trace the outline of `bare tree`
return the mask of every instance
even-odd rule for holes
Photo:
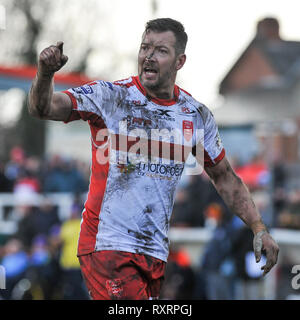
[[[4,44],[0,46],[0,64],[8,64],[12,65],[23,64],[36,65],[38,54],[46,47],[59,41],[65,42],[64,50],[69,57],[68,62],[61,72],[79,72],[84,73],[93,78],[100,78],[106,80],[115,80],[123,77],[135,69],[136,59],[136,47],[126,44],[131,43],[133,38],[139,40],[140,34],[136,34],[135,28],[131,29],[126,17],[124,10],[131,10],[130,6],[138,11],[143,11],[145,18],[156,14],[158,5],[156,0],[139,1],[133,0],[131,4],[116,0],[103,1],[95,0],[89,0],[85,2],[74,0],[57,0],[53,1],[47,0],[3,0],[2,2],[6,9],[7,17],[7,27],[5,31],[0,33],[0,42]],[[19,140],[29,153],[42,155],[45,147],[45,123],[29,117],[25,109],[25,102],[20,120],[16,128],[11,128],[10,137],[5,141],[10,141],[10,145]],[[143,21],[144,17],[140,14],[135,17]],[[120,33],[123,37],[120,45]],[[119,22],[122,17],[123,25]]]
[[[7,29],[0,34],[0,41],[6,45],[0,47],[0,62],[8,64],[36,65],[40,48],[41,39],[46,38],[52,33],[58,37],[61,35],[73,39],[66,33],[72,33],[73,27],[69,32],[67,26],[68,21],[72,26],[72,19],[62,19],[62,22],[56,33],[52,31],[55,27],[55,21],[52,17],[55,10],[57,10],[57,4],[63,9],[63,2],[46,0],[42,1],[30,0],[14,0],[12,1],[4,1],[7,15]],[[5,142],[4,150],[9,150],[13,145],[18,144],[22,145],[28,154],[38,155],[40,156],[44,154],[45,146],[46,122],[40,121],[28,115],[26,103],[27,97],[25,97],[19,120],[14,127],[7,126],[1,129],[1,133],[2,137]],[[85,73],[87,65],[87,56],[92,51],[87,40],[80,50],[75,50],[75,58],[70,65],[74,69],[69,71]],[[1,154],[5,157],[8,154]],[[94,2],[90,0],[90,5]],[[77,39],[77,46],[79,42]]]

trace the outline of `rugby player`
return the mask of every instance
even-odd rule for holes
[[[208,108],[175,84],[177,73],[184,65],[186,60],[185,50],[188,37],[181,23],[169,18],[162,18],[149,21],[143,33],[137,61],[138,67],[138,75],[114,82],[97,81],[61,92],[54,92],[54,74],[64,66],[68,59],[63,53],[63,43],[59,42],[43,50],[39,55],[37,75],[33,81],[29,96],[28,107],[30,114],[40,119],[62,121],[66,123],[81,119],[89,124],[91,134],[92,162],[90,182],[88,197],[84,208],[78,245],[78,255],[84,279],[92,299],[153,299],[158,298],[164,275],[169,249],[168,229],[174,201],[175,191],[183,171],[186,157],[178,159],[177,146],[184,146],[183,140],[190,142],[189,149],[196,157],[200,146],[204,157],[203,166],[215,187],[229,208],[250,227],[254,235],[254,252],[258,262],[264,249],[267,260],[262,268],[265,275],[276,263],[279,250],[278,246],[269,233],[244,183],[235,173],[227,159],[213,115]],[[182,139],[169,141],[152,136],[153,130],[164,130],[182,133]],[[170,149],[166,156],[161,148],[167,145]],[[140,132],[141,136],[132,137],[131,132]],[[143,139],[144,144],[139,144],[139,148],[131,149]],[[196,132],[203,132],[203,138],[198,138]],[[136,158],[130,158],[130,153],[136,153]],[[110,153],[106,159],[106,148]],[[117,157],[111,160],[112,153]]]

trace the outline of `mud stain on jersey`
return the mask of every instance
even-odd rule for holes
[[[136,254],[141,254],[145,255],[145,252],[155,252],[155,250],[153,248],[141,246],[138,248],[136,248],[134,249]]]
[[[139,232],[131,230],[128,229],[128,234],[132,234],[136,239],[141,240],[146,242],[150,245],[151,242],[153,242],[153,233],[151,232],[146,230],[142,232]]]
[[[143,211],[145,213],[152,213],[152,209],[151,205],[147,205]]]

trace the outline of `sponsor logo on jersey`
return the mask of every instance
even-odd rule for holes
[[[174,112],[172,111],[174,110],[162,109],[156,109],[153,113],[153,117],[156,119],[172,121],[175,121],[175,118],[174,118],[169,114]]]
[[[80,87],[74,88],[72,88],[72,92],[73,91],[78,94],[83,94],[87,95],[89,94],[93,94],[94,92],[91,86],[92,85],[85,85]]]
[[[138,169],[138,174],[143,176],[148,174],[149,173],[157,174],[167,176],[172,176],[170,177],[177,176],[181,176],[182,173],[184,169],[184,165],[181,164],[169,165],[157,163],[152,163],[148,162],[150,163],[138,163],[136,166],[137,171]]]
[[[188,141],[190,141],[192,139],[193,133],[193,123],[192,121],[184,120],[183,121],[183,132],[184,138]]]
[[[148,103],[144,103],[139,100],[132,100],[132,103],[136,106],[144,106]]]
[[[144,108],[147,104],[148,103],[138,100],[124,100],[123,102],[122,100],[122,105],[125,109],[127,107],[132,108],[133,112],[135,109]]]
[[[152,125],[152,121],[150,119],[146,119],[138,117],[135,117],[128,115],[127,118],[126,117],[128,127],[134,127],[132,126],[139,127],[150,127]]]
[[[180,177],[184,169],[184,165],[174,164],[176,165],[171,165],[152,163],[151,162],[147,163],[143,163],[141,162],[137,164],[135,164],[128,162],[127,164],[119,163],[117,166],[121,173],[129,174],[137,170],[137,174],[143,176],[148,176],[152,178],[156,178],[157,176],[158,175],[172,177]]]
[[[125,164],[120,164],[120,162],[117,166],[120,170],[121,173],[129,174],[133,172],[135,170],[136,166],[135,164],[129,163],[127,165]]]
[[[93,94],[94,92],[92,86],[99,84],[104,87],[106,87],[110,89],[111,90],[113,90],[113,86],[112,83],[100,80],[101,81],[94,81],[86,84],[82,86],[76,88],[72,88],[72,92],[73,90],[75,93],[88,95],[89,94]]]
[[[172,117],[168,114],[173,111],[171,110],[158,109],[157,108],[156,113],[158,116],[161,116]]]
[[[181,107],[181,113],[187,115],[193,115],[197,112],[195,110],[191,110],[190,108],[183,106],[185,107]]]

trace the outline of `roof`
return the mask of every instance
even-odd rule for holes
[[[253,45],[254,45],[262,51],[272,66],[279,74],[283,76],[288,73],[289,73],[290,69],[294,66],[294,64],[300,61],[300,42],[292,41],[286,41],[282,40],[280,41],[268,42],[260,40],[261,41],[254,41]]]
[[[298,88],[300,84],[300,41],[290,41],[284,40],[280,37],[279,22],[274,18],[267,17],[257,23],[257,31],[255,36],[245,49],[241,55],[233,65],[220,84],[219,91],[225,98],[221,106],[213,111],[219,125],[229,126],[236,125],[250,125],[272,121],[279,122],[300,117],[299,98]]]
[[[21,66],[9,67],[0,65],[0,90],[7,90],[11,88],[19,88],[26,91],[29,91],[32,81],[35,76],[37,72],[37,67],[33,66]],[[55,82],[55,89],[59,91],[67,89],[67,88],[79,86],[85,83],[90,82],[94,79],[89,78],[83,74],[75,73],[67,73],[59,72],[55,74],[54,78]]]
[[[220,84],[219,93],[225,95],[231,90],[230,85],[230,78],[233,73],[238,71],[238,69],[245,61],[250,50],[255,49],[259,52],[265,61],[269,66],[276,77],[268,80],[262,78],[257,82],[255,84],[255,88],[270,89],[274,88],[277,89],[281,88],[284,89],[291,87],[300,76],[300,42],[297,41],[273,40],[260,39],[256,37],[250,43],[226,75]],[[246,90],[254,88],[250,88],[245,88]]]

